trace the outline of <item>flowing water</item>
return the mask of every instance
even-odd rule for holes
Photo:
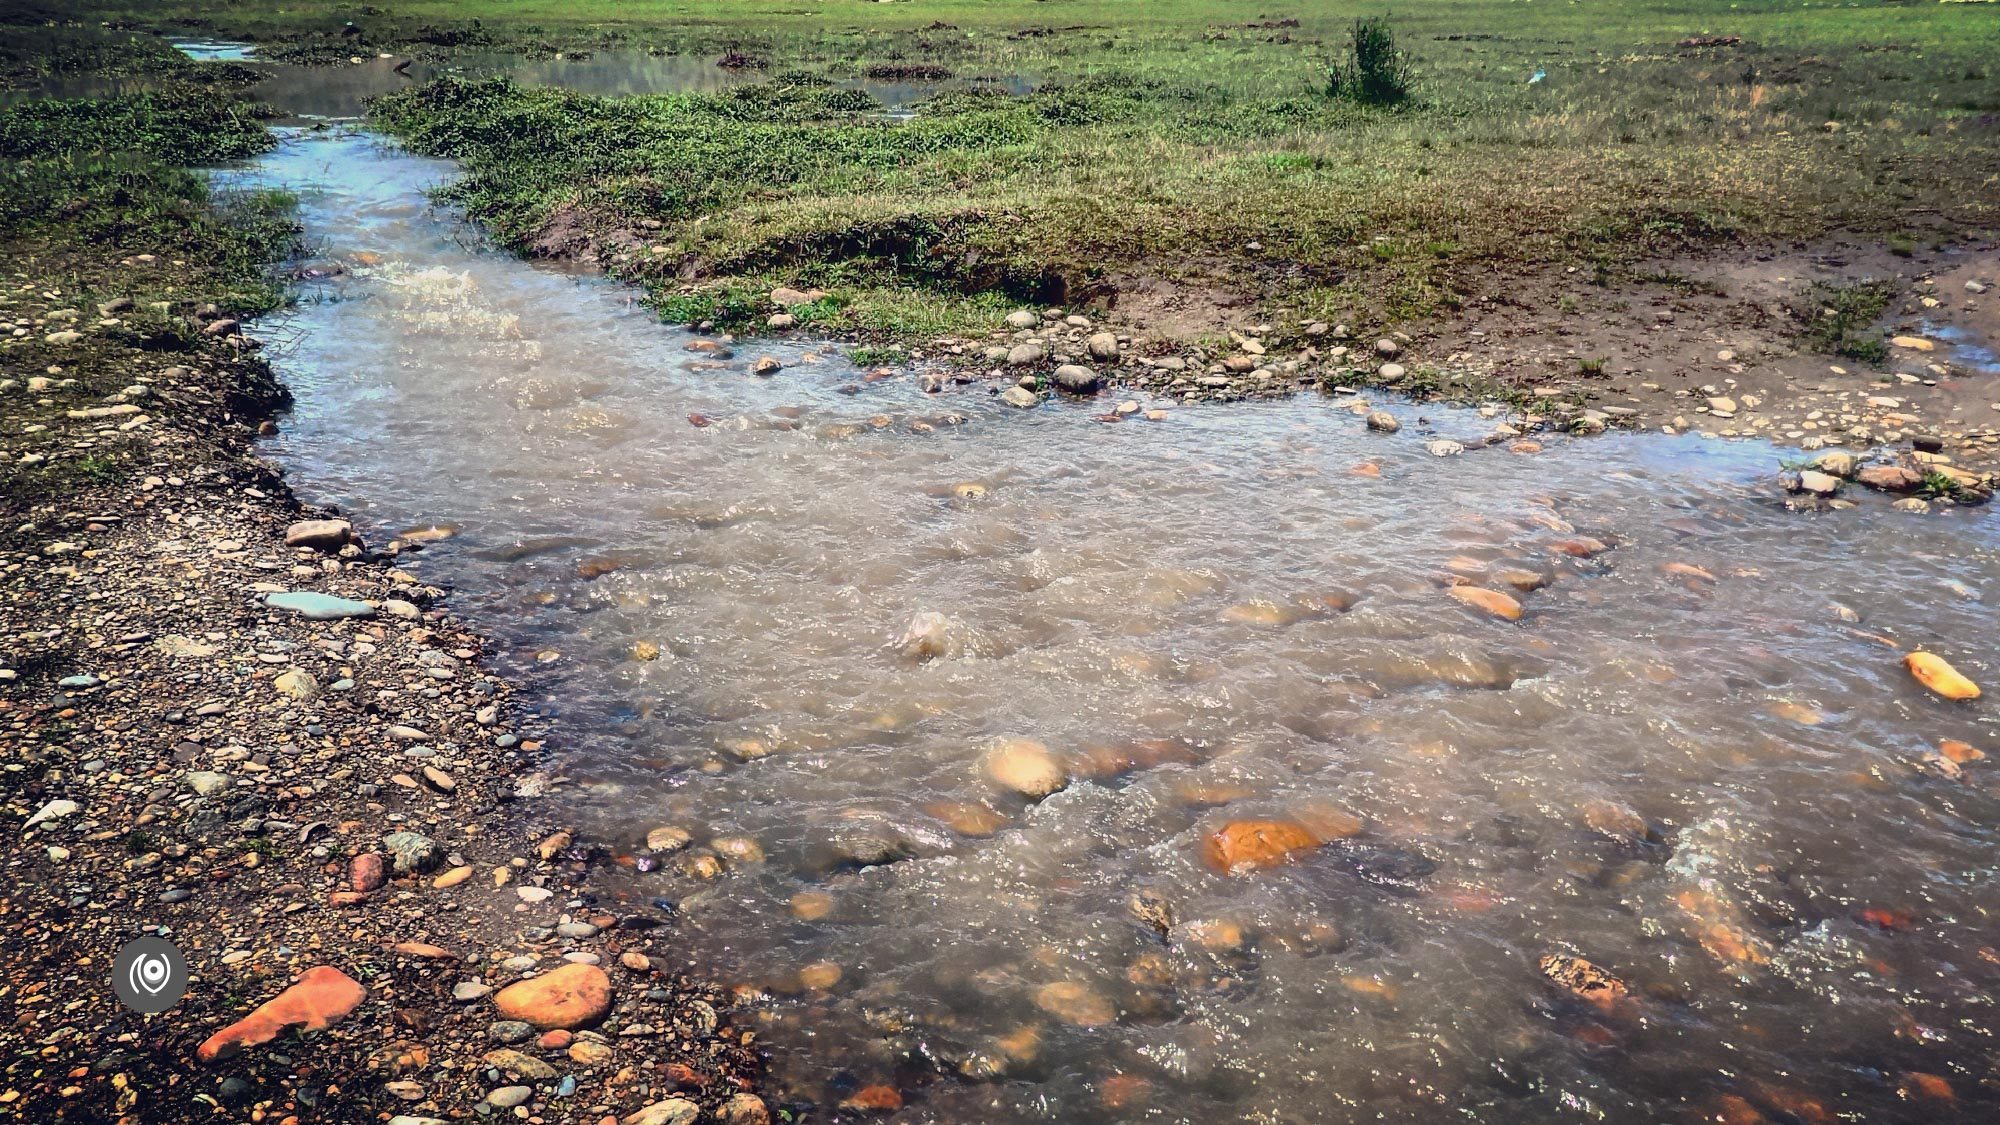
[[[1969,511],[1912,518],[1876,501],[1818,516],[1776,503],[1772,447],[1650,436],[1550,442],[1545,453],[1427,456],[1424,439],[1482,435],[1493,423],[1470,412],[1402,405],[1403,434],[1372,435],[1340,399],[1185,409],[1108,424],[1103,402],[1010,411],[977,386],[926,397],[907,375],[872,381],[828,345],[755,342],[728,360],[693,352],[618,286],[493,254],[421,193],[453,172],[359,134],[298,135],[234,179],[300,188],[307,232],[339,274],[305,285],[301,306],[262,327],[299,406],[271,446],[307,498],[344,506],[376,544],[409,527],[456,531],[408,562],[499,638],[560,720],[564,812],[609,849],[597,878],[609,904],[677,912],[674,948],[699,970],[756,990],[779,1082],[823,1104],[886,1083],[908,1098],[902,1119],[956,1121],[1690,1120],[1753,1105],[1777,1120],[1979,1117],[1995,1107],[1995,763],[1936,760],[1945,738],[2000,750],[1990,704],[1945,704],[1908,681],[1895,646],[1931,646],[1990,687],[2000,684],[2000,534]],[[1226,874],[1205,858],[1210,833],[1236,820],[1283,820],[1320,842],[1285,864]],[[986,756],[1007,739],[1046,745],[1068,785],[1035,801],[989,779]],[[1630,995],[1597,1005],[1551,984],[1539,962],[1567,952],[1619,974]],[[1526,616],[1510,623],[1446,596],[1453,576],[1519,592]],[[684,829],[692,848],[646,850],[657,827]],[[771,378],[749,372],[766,353],[788,364]]]

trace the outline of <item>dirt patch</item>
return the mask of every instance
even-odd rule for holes
[[[1176,280],[1140,275],[1131,275],[1111,279],[1113,294],[1106,300],[1108,314],[1117,322],[1140,334],[1172,340],[1192,340],[1257,323],[1260,303],[1254,295],[1215,283],[1193,280]]]
[[[1667,261],[1639,266],[1606,278],[1581,270],[1488,286],[1457,317],[1418,334],[1417,354],[1448,369],[1464,369],[1530,390],[1553,387],[1580,392],[1594,408],[1610,408],[1633,424],[1733,436],[1754,436],[1805,449],[1901,442],[1918,435],[1939,437],[1970,462],[2000,461],[2000,365],[1992,351],[2000,319],[2000,248],[1984,240],[1916,255],[1868,245],[1842,244],[1740,258]],[[1813,351],[1809,319],[1825,313],[1811,298],[1872,283],[1888,296],[1881,315],[1851,333],[1879,359]]]

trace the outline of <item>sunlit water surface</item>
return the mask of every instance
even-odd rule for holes
[[[272,446],[306,496],[348,508],[374,543],[414,526],[457,529],[412,563],[495,635],[559,716],[566,813],[619,858],[597,877],[610,902],[677,904],[674,949],[705,971],[770,993],[760,1021],[791,1094],[831,1103],[878,1082],[901,1089],[911,1121],[1686,1120],[1752,1106],[1774,1119],[1981,1117],[1995,1106],[1992,996],[2000,971],[1991,762],[1950,778],[1921,761],[1949,737],[2000,751],[1989,704],[1947,705],[1909,683],[1890,644],[1931,646],[1990,687],[2000,683],[1994,525],[1971,512],[1909,517],[1868,498],[1854,511],[1794,515],[1776,503],[1770,447],[1631,436],[1432,458],[1426,437],[1477,437],[1493,424],[1470,413],[1402,406],[1403,434],[1371,435],[1338,400],[1176,409],[1163,421],[1098,422],[1105,402],[1008,411],[979,386],[926,397],[907,376],[869,383],[829,345],[752,342],[727,362],[692,353],[622,288],[493,254],[421,194],[452,171],[358,135],[296,136],[236,179],[300,188],[308,234],[343,274],[305,286],[301,307],[262,327],[299,405]],[[1347,815],[1362,829],[1263,872],[1224,875],[1204,862],[1203,839],[1229,820],[1291,818],[1329,836]],[[981,757],[1002,738],[1041,741],[1067,767],[1068,788],[1034,803],[984,777]],[[1450,574],[1498,585],[1504,570],[1546,576],[1515,624],[1446,597]],[[1537,964],[1567,951],[1618,973],[1632,995],[1605,1009],[1562,993]],[[659,825],[685,828],[695,848],[649,858],[644,837]],[[718,840],[725,854],[712,882],[688,871]],[[925,613],[936,656],[902,640]],[[789,365],[773,378],[748,371],[766,353]]]

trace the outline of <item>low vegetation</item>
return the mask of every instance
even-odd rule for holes
[[[205,304],[238,315],[268,310],[284,297],[269,264],[287,255],[298,235],[290,197],[272,191],[216,195],[190,164],[219,162],[261,151],[273,141],[248,109],[206,87],[171,84],[160,90],[102,101],[28,101],[0,109],[0,261],[0,315],[37,326],[0,354],[0,377],[24,382],[41,377],[78,381],[57,386],[46,404],[49,423],[59,424],[64,411],[95,400],[201,349],[203,342],[191,314]],[[0,506],[15,523],[41,503],[86,495],[124,479],[127,463],[145,454],[140,441],[16,466],[0,491]],[[94,330],[70,345],[46,342],[43,335],[72,326],[89,326],[101,303],[130,301],[117,315],[117,328]]]
[[[2000,23],[1974,6],[1893,4],[1755,11],[1713,0],[1603,14],[1583,7],[1454,0],[1381,16],[1351,2],[1252,12],[1221,0],[865,3],[686,5],[424,0],[388,11],[317,0],[276,8],[103,2],[86,6],[98,18],[277,41],[268,50],[339,59],[386,49],[434,55],[466,51],[651,51],[748,62],[734,91],[606,100],[494,82],[439,82],[383,101],[380,122],[419,150],[462,160],[470,176],[449,193],[510,246],[540,254],[594,254],[644,284],[675,319],[745,322],[775,285],[822,286],[840,298],[812,311],[817,325],[885,337],[991,326],[999,309],[1021,302],[1114,305],[1140,281],[1274,317],[1324,318],[1385,327],[1424,320],[1529,275],[1620,277],[1650,261],[1851,234],[1937,245],[1992,226],[2000,193]],[[872,75],[951,77],[903,123],[885,113]]]
[[[1412,65],[1396,45],[1393,31],[1385,17],[1357,19],[1352,34],[1348,58],[1329,69],[1327,95],[1373,106],[1395,106],[1406,102],[1413,94],[1415,80]]]
[[[1890,282],[1866,281],[1850,285],[1813,284],[1806,289],[1793,311],[1799,323],[1799,336],[1802,346],[1819,353],[1854,359],[1870,364],[1880,364],[1888,355],[1886,342],[1874,326],[1894,296],[1895,288]]]
[[[1496,275],[1629,261],[1903,225],[1912,211],[1935,215],[1954,228],[1990,222],[1993,196],[1981,186],[1999,170],[1991,127],[1935,103],[1880,107],[1881,121],[1827,131],[1819,82],[1745,83],[1736,59],[1692,58],[1618,65],[1657,105],[1596,73],[1577,74],[1556,108],[1450,98],[1398,113],[1280,83],[1255,91],[1148,68],[1049,79],[1024,97],[975,88],[940,93],[904,125],[888,122],[864,90],[791,76],[721,94],[606,100],[497,82],[440,83],[385,100],[379,120],[419,150],[462,160],[471,175],[450,194],[512,245],[547,253],[575,252],[607,238],[624,271],[666,292],[717,285],[711,316],[726,318],[732,300],[778,283],[819,285],[853,295],[846,326],[866,331],[990,320],[996,302],[1111,304],[1134,277],[1242,294],[1303,316],[1410,321],[1453,307]]]

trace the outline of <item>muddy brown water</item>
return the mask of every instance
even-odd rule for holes
[[[877,1083],[902,1091],[901,1119],[952,1121],[1688,1120],[1749,1105],[1776,1119],[1977,1119],[1995,1107],[1995,762],[1923,764],[1945,738],[2000,751],[1991,703],[1946,704],[1908,681],[1893,645],[1932,647],[1991,688],[2000,684],[2000,534],[1972,511],[1912,518],[1868,497],[1851,511],[1797,515],[1776,503],[1768,446],[1637,435],[1432,458],[1426,437],[1475,438],[1493,424],[1473,413],[1395,403],[1404,433],[1373,435],[1335,399],[1170,410],[1166,421],[1096,422],[1105,402],[1008,411],[979,386],[926,397],[907,375],[872,383],[826,343],[747,342],[727,361],[692,353],[621,287],[494,254],[422,194],[453,171],[357,133],[320,131],[223,178],[300,189],[307,231],[337,275],[303,284],[300,305],[260,327],[299,405],[270,446],[305,497],[347,508],[373,543],[415,526],[456,530],[409,562],[500,640],[559,722],[560,812],[599,843],[598,902],[677,916],[671,948],[685,965],[752,989],[782,1095],[833,1104]],[[1261,872],[1225,875],[1203,861],[1206,836],[1233,819],[1297,819],[1326,833],[1349,816],[1361,830]],[[982,773],[983,754],[1003,739],[1037,739],[1067,767],[1068,787],[1036,802],[999,788]],[[1490,618],[1444,594],[1447,574],[1497,583],[1503,570],[1542,576],[1519,623]],[[1631,995],[1602,1008],[1558,990],[1537,964],[1567,952],[1616,972]],[[688,831],[694,850],[650,856],[645,836],[660,825]],[[932,659],[902,640],[921,614],[941,615]],[[687,869],[720,842],[722,874],[706,881]],[[749,373],[765,353],[788,363],[776,377]]]

